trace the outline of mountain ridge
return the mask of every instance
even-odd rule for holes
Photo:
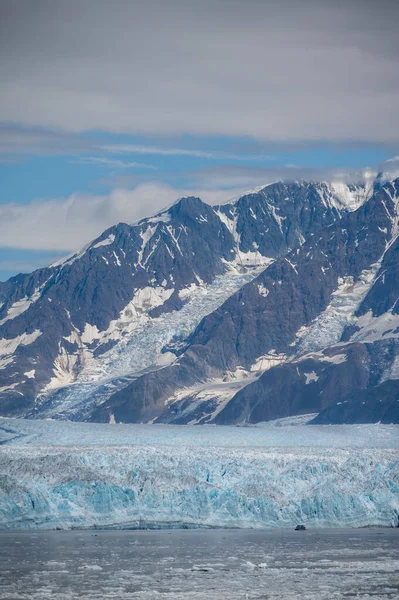
[[[381,183],[378,179],[361,185],[343,185],[335,192],[333,183],[275,183],[223,205],[211,206],[194,197],[182,198],[160,212],[133,225],[119,224],[110,228],[76,254],[30,275],[20,275],[0,285],[0,413],[22,416],[51,416],[60,418],[117,420],[109,402],[117,403],[131,391],[145,381],[147,391],[161,377],[169,377],[160,387],[173,393],[163,400],[179,412],[182,404],[191,404],[190,396],[184,397],[184,388],[198,384],[189,369],[197,369],[211,397],[212,380],[223,378],[242,395],[249,386],[234,374],[234,369],[245,370],[247,378],[254,375],[253,367],[258,359],[277,368],[284,360],[292,329],[283,327],[273,335],[281,341],[268,351],[264,341],[272,332],[271,324],[294,299],[278,297],[267,318],[268,326],[258,337],[243,310],[240,318],[238,343],[240,360],[247,355],[242,365],[231,359],[232,354],[226,354],[223,362],[217,343],[212,350],[203,350],[207,327],[236,295],[243,303],[246,288],[252,290],[246,301],[262,310],[271,301],[270,289],[273,282],[286,281],[296,295],[302,284],[295,262],[297,255],[301,258],[317,236],[325,238],[328,228],[335,227],[339,240],[334,247],[345,264],[345,245],[354,243],[354,238],[366,247],[361,231],[368,217],[377,223],[371,233],[376,263],[381,257],[383,235],[391,234],[393,214],[385,200],[375,201],[379,188],[389,190],[397,196],[397,184]],[[156,401],[148,414],[126,414],[123,418],[180,422],[178,418]],[[71,412],[56,411],[60,398],[74,395],[79,385],[86,386],[88,396],[80,403],[77,399]],[[329,284],[318,292],[326,298],[308,313],[316,319],[336,289],[333,282],[319,270],[316,275]],[[138,362],[139,348],[131,352],[135,338],[144,348],[149,332],[153,337],[154,356]],[[394,272],[397,263],[394,254],[382,285],[388,286],[393,300],[397,299]],[[356,258],[342,276],[358,279],[360,275]],[[351,233],[345,237],[340,228],[341,217],[348,220]],[[228,343],[231,332],[227,327],[221,337]],[[381,289],[377,295],[382,306],[386,293]],[[186,321],[180,333],[178,323],[180,314]],[[202,359],[191,350],[202,346]],[[203,406],[205,420],[214,413]],[[191,421],[202,421],[193,409]],[[257,353],[246,349],[256,341]],[[184,316],[192,305],[196,315]],[[363,223],[355,216],[363,208]],[[177,331],[168,330],[168,318]],[[160,390],[153,390],[153,399],[159,396]],[[259,368],[253,385],[259,383]],[[258,285],[256,301],[253,287]]]

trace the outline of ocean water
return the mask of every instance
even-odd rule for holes
[[[344,600],[352,599],[393,600],[399,598],[399,529],[309,529],[303,533],[290,530],[248,530],[94,531],[0,532],[0,600],[126,600],[130,599],[185,600],[299,600]]]

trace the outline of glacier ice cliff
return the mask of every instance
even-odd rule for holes
[[[28,441],[3,441],[0,451],[0,528],[57,528],[108,526],[141,527],[205,526],[210,527],[293,527],[299,522],[311,526],[397,526],[399,515],[399,460],[397,428],[373,426],[378,443],[374,444],[370,425],[362,439],[362,426],[354,430],[354,442],[342,435],[338,445],[335,441],[341,427],[266,427],[262,429],[242,428],[193,428],[195,434],[174,432],[180,428],[158,426],[156,436],[134,444],[134,425],[131,432],[133,441],[128,444],[129,426],[121,426],[125,431],[124,444],[98,443],[99,429],[90,424],[76,424],[91,429],[95,444],[77,444],[52,445],[31,437]],[[0,421],[0,429],[11,431],[10,421]],[[63,443],[59,425],[55,424],[59,444]],[[367,437],[371,440],[369,446],[358,444]],[[63,432],[75,425],[63,424]],[[200,443],[203,429],[206,443]],[[306,433],[310,428],[312,432],[307,442]],[[381,442],[386,436],[386,448]]]

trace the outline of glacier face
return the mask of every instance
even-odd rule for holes
[[[46,422],[35,436],[33,425],[9,420],[0,420],[0,528],[37,528],[109,526],[139,527],[144,526],[170,527],[179,525],[217,527],[293,527],[299,522],[312,526],[363,526],[372,525],[397,526],[399,514],[399,473],[398,428],[394,426],[366,426],[350,427],[271,426],[260,428],[220,428],[159,426],[154,428],[138,426],[113,426]]]

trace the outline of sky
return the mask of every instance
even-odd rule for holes
[[[28,272],[76,250],[118,221],[133,222],[166,206],[183,195],[194,194],[211,203],[224,202],[254,187],[280,179],[327,179],[351,175],[366,167],[382,169],[399,164],[399,39],[397,34],[399,3],[392,0],[145,0],[34,0],[0,0],[0,281],[21,272]]]

